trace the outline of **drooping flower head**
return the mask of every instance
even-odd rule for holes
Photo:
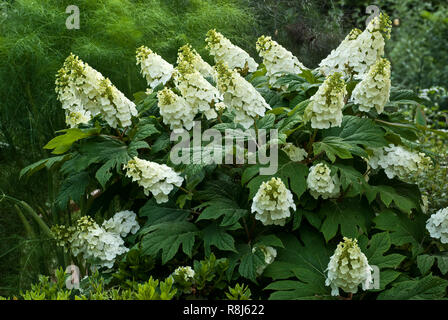
[[[354,89],[352,95],[353,102],[359,104],[359,111],[369,112],[374,107],[379,115],[384,111],[384,107],[389,100],[391,85],[391,73],[390,62],[385,58],[383,59],[379,59],[376,63],[371,66],[369,71],[365,77]]]
[[[323,163],[319,163],[311,167],[307,179],[307,184],[310,194],[317,200],[319,196],[324,199],[336,197],[339,195],[340,189],[340,183],[337,174],[332,175],[331,170],[327,165]]]
[[[306,67],[289,51],[272,39],[271,37],[262,36],[257,40],[256,48],[260,55],[263,59],[263,63],[266,68],[266,75],[269,79],[269,82],[272,86],[282,75],[282,73],[287,73],[300,74]]]
[[[123,167],[126,169],[126,176],[132,178],[132,181],[137,182],[144,190],[145,195],[149,195],[150,192],[154,197],[157,203],[161,203],[168,202],[168,196],[175,186],[180,187],[183,182],[183,178],[176,173],[173,169],[164,164],[163,165],[134,157]]]
[[[423,171],[427,168],[431,166],[431,162],[430,158],[426,157],[424,153],[419,153],[410,151],[401,146],[397,146],[390,144],[389,146],[373,150],[373,155],[368,159],[369,164],[373,169],[382,168],[385,172],[389,179],[393,179],[396,176],[402,179],[407,178],[408,176],[417,174]]]
[[[224,103],[232,110],[235,112],[234,123],[240,123],[243,127],[248,128],[254,123],[254,118],[258,116],[264,117],[266,109],[271,109],[259,92],[235,70],[230,70],[225,63],[219,62],[215,65],[218,75],[218,88],[224,99]]]
[[[260,220],[265,225],[284,225],[287,219],[290,215],[290,209],[296,210],[291,191],[288,190],[281,179],[274,177],[270,180],[262,183],[253,200],[251,211],[256,214],[254,219]]]
[[[259,249],[263,252],[264,256],[264,265],[260,266],[258,266],[256,271],[257,275],[261,275],[267,266],[272,263],[275,259],[277,255],[277,251],[274,247],[261,245],[259,246],[253,247],[252,252],[254,252],[258,249]]]
[[[334,253],[331,257],[326,271],[328,271],[327,278],[325,283],[327,286],[331,286],[333,296],[339,295],[339,288],[348,293],[357,293],[359,284],[362,285],[363,290],[366,290],[368,286],[372,281],[372,269],[366,257],[359,247],[356,239],[354,240],[344,237],[343,241],[339,243]]]
[[[97,71],[81,60],[76,55],[71,54],[65,61],[63,67],[58,72],[56,79],[56,92],[64,110],[66,110],[66,120],[68,125],[74,127],[82,123],[88,122],[90,118],[100,114],[109,125],[114,128],[118,126],[123,127],[129,127],[132,123],[130,119],[138,114],[134,103],[128,99],[111,83],[109,79],[105,78]]]
[[[439,239],[441,243],[446,244],[448,243],[448,206],[447,208],[441,209],[435,213],[430,216],[426,223],[426,228],[430,234],[431,238]]]
[[[137,49],[137,65],[140,64],[141,70],[142,75],[146,78],[148,85],[153,89],[161,84],[164,85],[171,79],[174,69],[174,67],[160,56],[145,46],[141,46],[141,47]]]
[[[207,44],[206,48],[209,50],[211,55],[214,56],[215,62],[223,62],[227,64],[228,68],[232,69],[236,68],[243,69],[247,67],[249,72],[253,72],[257,70],[258,66],[254,59],[250,57],[248,53],[231,43],[229,39],[225,38],[222,34],[213,29],[213,30],[208,31],[206,39]]]
[[[197,71],[201,73],[203,77],[209,77],[216,80],[216,71],[205,61],[202,58],[196,50],[191,47],[188,43],[180,48],[178,53],[177,64],[180,64],[184,61],[186,61],[194,67]]]
[[[193,109],[193,106],[186,101],[183,97],[178,95],[168,88],[164,88],[164,89],[157,92],[158,104],[163,121],[165,124],[169,124],[171,129],[175,132],[182,131],[184,127],[188,132],[193,127],[194,123],[194,118],[198,110]]]
[[[317,129],[326,129],[332,127],[340,127],[342,122],[343,113],[342,112],[345,102],[344,100],[347,93],[346,85],[340,73],[335,73],[326,78],[326,79],[315,94],[310,98],[310,102],[305,111],[305,117],[307,121],[311,120],[311,127]]]

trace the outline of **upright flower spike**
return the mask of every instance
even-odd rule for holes
[[[280,178],[273,177],[271,180],[262,183],[253,200],[251,211],[256,214],[255,218],[263,223],[263,225],[279,225],[283,226],[290,215],[290,209],[297,210],[293,200],[293,195],[286,187]]]
[[[379,115],[382,113],[386,104],[389,100],[391,85],[391,73],[390,62],[385,58],[383,59],[379,59],[375,64],[371,66],[369,71],[363,80],[353,89],[352,98],[353,102],[359,104],[359,111],[369,112],[374,107]]]
[[[396,176],[401,179],[408,177],[409,175],[416,174],[423,171],[431,165],[431,160],[422,153],[413,152],[406,149],[401,146],[397,146],[390,144],[389,146],[373,150],[373,155],[368,160],[369,165],[374,169],[383,168],[388,178],[392,179]]]
[[[101,115],[111,127],[116,128],[117,126],[126,127],[132,125],[131,118],[137,115],[135,104],[128,99],[111,83],[109,79],[103,77],[99,72],[92,68],[77,57],[72,54],[65,60],[63,68],[58,71],[56,79],[56,92],[64,110],[66,110],[66,123],[72,127],[75,127],[80,124],[88,122],[92,116]]]
[[[256,48],[260,55],[263,59],[263,63],[266,68],[266,75],[269,79],[269,82],[272,86],[282,75],[282,73],[287,73],[300,74],[305,67],[291,52],[287,50],[276,42],[270,37],[262,36],[257,40]]]
[[[325,281],[326,286],[331,286],[331,293],[334,297],[339,295],[339,288],[346,292],[355,294],[358,291],[358,287],[361,283],[363,290],[366,290],[368,286],[372,281],[372,269],[365,255],[361,252],[356,239],[354,240],[344,237],[343,241],[339,243],[333,255],[330,259],[327,270],[328,272],[326,282]]]
[[[362,33],[358,28],[351,31],[337,49],[333,50],[328,57],[323,60],[319,65],[320,72],[327,76],[335,72],[340,72],[348,77],[352,76],[357,79],[363,79],[365,75],[373,64],[384,55],[385,38],[389,40],[391,29],[391,22],[389,18],[386,14],[381,13],[380,15],[374,18]]]
[[[309,173],[307,179],[307,184],[310,194],[317,200],[319,196],[324,199],[338,197],[340,190],[340,183],[337,175],[331,175],[331,170],[326,164],[320,163],[315,165],[310,168]]]
[[[194,123],[194,118],[197,112],[197,111],[193,109],[193,105],[189,104],[183,97],[178,95],[168,88],[164,88],[164,89],[157,92],[158,104],[163,121],[165,124],[169,124],[171,129],[175,132],[181,132],[185,128],[188,132],[193,127]]]
[[[231,69],[237,68],[241,69],[248,68],[249,72],[253,72],[257,70],[258,65],[253,58],[249,56],[249,54],[237,46],[233,45],[230,40],[226,38],[220,33],[213,29],[213,30],[208,31],[206,39],[207,44],[206,48],[209,50],[211,55],[214,56],[215,62],[224,62]]]
[[[448,206],[447,208],[441,209],[434,214],[432,214],[426,223],[426,227],[431,237],[435,239],[439,239],[441,243],[446,244],[448,243]]]
[[[126,171],[126,176],[132,178],[132,181],[137,182],[144,190],[145,195],[152,194],[158,204],[168,202],[168,196],[175,186],[180,187],[183,182],[183,178],[176,173],[173,169],[163,164],[162,165],[135,157],[123,166]]]
[[[342,122],[343,113],[342,112],[345,102],[344,100],[347,93],[346,86],[341,73],[335,73],[326,78],[326,79],[315,94],[310,98],[310,102],[305,111],[305,117],[307,121],[311,120],[311,127],[317,129],[326,129],[332,127],[340,127]]]
[[[171,79],[174,69],[174,67],[160,56],[152,51],[152,50],[144,46],[137,49],[137,65],[140,65],[142,74],[145,78],[147,82],[151,89],[153,89],[161,84],[164,85]]]
[[[296,161],[299,162],[304,160],[308,155],[308,153],[303,149],[299,147],[296,147],[294,144],[290,143],[286,143],[281,149],[287,154],[292,161]]]
[[[207,81],[194,67],[193,63],[185,58],[177,67],[174,74],[175,84],[188,104],[195,114],[199,112],[203,113],[208,120],[216,118],[217,114],[213,106],[221,101],[221,95],[218,90]]]
[[[188,61],[203,77],[209,77],[216,80],[216,71],[205,61],[202,58],[196,50],[191,47],[192,46],[188,44],[183,46],[179,49],[177,61],[178,66],[184,61]]]
[[[263,117],[267,109],[271,109],[259,92],[235,70],[229,70],[226,64],[222,62],[218,62],[215,67],[218,74],[218,79],[217,83],[219,91],[223,96],[224,102],[229,108],[235,112],[235,117],[234,122],[240,124],[247,129],[254,123],[254,118],[258,116]]]

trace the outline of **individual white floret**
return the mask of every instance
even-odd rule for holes
[[[285,225],[286,220],[290,215],[290,209],[296,210],[291,191],[288,190],[280,178],[273,177],[271,180],[262,183],[253,200],[251,211],[256,214],[255,218],[263,223],[263,225]]]
[[[310,168],[309,173],[307,179],[307,184],[310,194],[317,200],[319,196],[324,199],[337,197],[340,192],[340,182],[336,174],[332,176],[330,168],[326,164],[320,163],[315,165]]]
[[[249,54],[237,46],[233,45],[230,40],[226,38],[220,33],[215,30],[210,30],[207,34],[207,38],[205,39],[207,43],[207,48],[212,56],[214,56],[215,62],[223,62],[231,69],[238,68],[243,69],[247,67],[249,72],[253,72],[257,70],[258,65],[253,58],[249,56]]]
[[[363,290],[366,290],[372,282],[372,267],[370,266],[366,257],[357,244],[357,239],[354,240],[344,237],[344,240],[339,243],[333,255],[331,256],[330,261],[326,270],[328,272],[325,284],[332,289],[331,294],[335,296],[339,295],[339,288],[346,292],[354,294],[358,292],[358,287],[361,283]]]
[[[154,52],[150,49],[144,46],[137,49],[137,65],[140,64],[142,74],[145,78],[149,86],[153,89],[161,84],[164,85],[171,79],[174,69],[172,65],[166,61],[159,55]]]

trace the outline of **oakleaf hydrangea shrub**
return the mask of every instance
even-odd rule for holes
[[[67,127],[44,147],[55,155],[27,167],[21,173],[29,175],[45,167],[56,170],[64,177],[56,201],[62,215],[70,213],[73,218],[66,223],[52,227],[52,238],[66,249],[66,254],[81,266],[82,277],[92,278],[90,269],[113,274],[113,281],[104,284],[113,291],[97,292],[97,298],[172,299],[197,298],[222,299],[436,299],[446,297],[446,208],[431,211],[416,182],[433,164],[434,155],[418,143],[419,135],[428,128],[422,123],[409,120],[404,106],[422,102],[406,90],[391,86],[390,78],[393,68],[384,56],[391,26],[389,17],[383,13],[371,21],[365,30],[354,29],[336,49],[314,70],[307,68],[285,48],[268,36],[262,36],[255,45],[260,57],[252,57],[215,29],[207,33],[204,44],[215,62],[213,66],[197,53],[202,51],[187,44],[180,48],[176,65],[171,65],[149,47],[137,49],[137,69],[147,81],[148,90],[136,93],[131,103],[108,81],[71,54],[57,80],[58,97],[67,112],[83,110],[84,114],[67,118]],[[210,147],[211,139],[197,140],[198,136],[210,134],[209,128],[239,143],[223,152],[224,146]],[[218,150],[211,161],[202,161],[202,152],[211,149]],[[172,139],[172,133],[182,135],[182,148],[178,148],[179,137]]]

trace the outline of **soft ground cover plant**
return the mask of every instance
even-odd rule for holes
[[[446,210],[424,213],[420,189],[409,180],[429,169],[434,163],[417,142],[423,123],[408,121],[401,106],[420,103],[409,92],[390,86],[391,65],[383,56],[392,25],[386,14],[380,14],[364,31],[354,29],[316,70],[311,70],[269,37],[261,36],[255,46],[263,60],[260,64],[217,30],[210,30],[205,40],[215,62],[213,70],[192,47],[182,47],[175,67],[150,48],[142,47],[137,50],[137,61],[149,87],[147,91],[137,93],[134,101],[129,100],[105,77],[76,56],[70,55],[58,75],[57,92],[66,114],[67,127],[44,147],[55,155],[24,168],[21,176],[28,176],[44,168],[58,170],[65,177],[56,201],[60,210],[76,205],[68,219],[50,228],[28,207],[28,212],[65,251],[67,258],[77,264],[86,280],[101,281],[110,289],[84,298],[131,299],[205,297],[213,299],[437,299],[446,297],[448,262],[445,240],[448,221]],[[266,141],[280,148],[276,173],[265,175],[259,173],[266,164],[174,163],[171,151],[175,144],[170,139],[171,130],[191,129],[191,120],[200,122],[202,131],[212,128],[222,131],[229,129],[243,141],[249,140],[243,129],[274,129],[278,137]],[[43,277],[24,298],[69,298],[72,294],[61,287],[53,289]],[[91,270],[101,271],[102,280],[95,280]],[[204,142],[193,150],[204,150],[209,146]],[[230,156],[235,156],[239,148],[233,148]],[[245,156],[252,157],[244,145]]]

